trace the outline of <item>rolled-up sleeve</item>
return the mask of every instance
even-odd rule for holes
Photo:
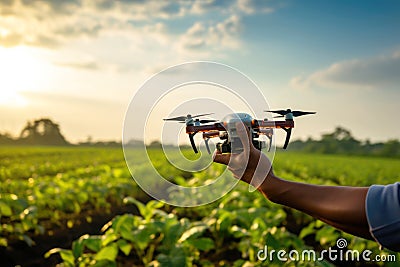
[[[366,206],[366,214],[371,234],[376,240],[380,244],[384,247],[394,251],[400,251],[400,183],[385,185],[387,186],[377,185],[371,186],[368,191],[365,204]]]

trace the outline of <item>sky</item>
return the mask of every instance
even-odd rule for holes
[[[225,64],[242,72],[258,86],[266,98],[271,109],[289,108],[316,111],[317,115],[297,119],[293,138],[318,137],[340,125],[351,130],[356,138],[377,141],[400,138],[400,128],[397,117],[400,85],[400,1],[336,1],[254,0],[122,1],[57,0],[53,1],[3,0],[0,4],[0,133],[8,132],[17,137],[27,120],[48,117],[60,124],[62,132],[70,142],[85,141],[89,135],[95,140],[121,140],[125,113],[132,98],[145,81],[165,68],[190,61],[210,61]]]

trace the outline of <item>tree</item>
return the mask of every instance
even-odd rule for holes
[[[361,149],[361,143],[353,137],[350,131],[340,126],[335,128],[335,130],[331,133],[322,135],[320,143],[321,152],[326,153],[348,153],[353,154],[359,152]]]
[[[69,144],[61,133],[59,127],[60,126],[47,118],[43,118],[34,121],[34,123],[28,122],[21,132],[20,137],[20,142],[24,144],[45,145],[64,145]]]
[[[400,142],[397,140],[390,140],[384,144],[382,149],[380,153],[381,156],[385,156],[392,157],[400,156]]]
[[[0,132],[0,144],[3,145],[12,145],[15,141],[9,133],[7,133],[1,134]]]

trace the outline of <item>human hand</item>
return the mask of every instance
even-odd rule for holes
[[[214,162],[227,165],[229,170],[232,172],[235,178],[242,180],[258,189],[269,177],[273,176],[272,166],[270,161],[266,155],[254,147],[249,129],[241,122],[237,122],[236,127],[237,133],[243,146],[243,152],[236,154],[235,153],[223,154],[216,150],[213,156]]]

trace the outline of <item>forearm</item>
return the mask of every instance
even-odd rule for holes
[[[365,211],[365,200],[368,189],[367,187],[320,186],[287,181],[274,176],[269,176],[259,189],[268,199],[278,204],[280,204],[302,211],[335,227],[342,230],[355,235],[370,239],[372,238],[370,234]]]

